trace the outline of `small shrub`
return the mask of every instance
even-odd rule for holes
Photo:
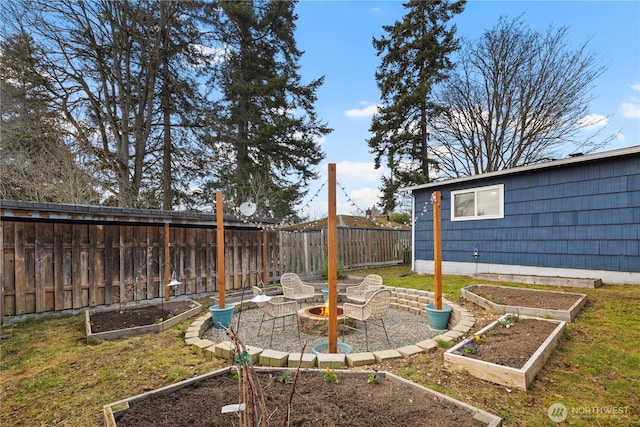
[[[374,372],[369,373],[368,377],[367,382],[371,384],[379,384],[380,382],[380,378],[378,374],[377,370],[372,371]]]
[[[323,378],[326,382],[331,383],[338,383],[339,381],[337,375],[331,368],[327,367],[324,376],[323,374]]]
[[[293,377],[290,371],[286,371],[282,372],[278,380],[279,382],[287,384],[293,382]]]
[[[236,367],[235,367],[232,369],[233,373],[233,377],[235,380],[239,380],[240,379],[242,374],[241,373],[240,369]]]
[[[344,265],[339,261],[338,260],[337,269],[337,279],[344,279],[348,276],[344,268]],[[321,275],[324,280],[328,280],[328,262],[329,261],[325,260],[322,267],[321,271]]]
[[[509,328],[520,322],[520,319],[519,314],[509,314],[503,319],[499,320],[498,324],[499,323],[501,327],[505,328]]]
[[[487,337],[485,334],[481,335],[477,334],[476,336],[475,334],[475,343],[477,344],[481,344],[485,342]]]
[[[463,352],[469,354],[474,354],[477,352],[478,348],[479,347],[475,344],[471,342],[467,342],[463,347]]]

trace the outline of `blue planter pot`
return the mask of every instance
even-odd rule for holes
[[[328,352],[329,345],[328,342],[324,341],[313,346],[312,351],[314,355],[323,354]],[[352,352],[352,347],[344,342],[339,341],[337,344],[337,349],[338,353],[347,355]]]
[[[218,305],[213,305],[208,308],[211,314],[214,328],[219,329],[224,329],[230,325],[233,316],[234,310],[234,306],[230,304],[224,306],[224,308],[220,308]]]
[[[443,305],[441,310],[436,310],[433,304],[427,304],[425,307],[430,327],[435,330],[446,330],[447,328],[450,316],[452,310],[451,307],[445,306]]]
[[[328,296],[329,290],[327,289],[321,289],[322,294],[324,302],[326,303],[328,300]]]

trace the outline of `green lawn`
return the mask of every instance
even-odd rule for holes
[[[568,324],[567,332],[529,391],[508,390],[504,387],[476,379],[463,372],[447,372],[442,366],[442,348],[436,352],[386,364],[377,368],[392,371],[421,384],[503,417],[505,426],[638,426],[640,417],[640,287],[616,285],[595,289],[536,287],[542,289],[573,291],[588,294],[588,301],[574,323]],[[207,361],[184,346],[183,335],[190,321],[162,333],[86,345],[84,331],[84,315],[30,320],[14,325],[3,325],[0,352],[0,426],[102,426],[101,405],[217,369],[225,363],[219,360]],[[433,276],[413,274],[406,266],[352,271],[360,276],[371,271],[382,275],[386,285],[410,288],[433,290]],[[443,281],[443,291],[447,300],[458,301],[460,287],[477,282],[468,277],[446,276]],[[563,424],[552,423],[546,411],[553,403],[562,403],[571,412]]]

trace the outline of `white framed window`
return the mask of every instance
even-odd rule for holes
[[[470,220],[493,219],[504,218],[504,184],[489,186],[462,190],[452,191],[451,196],[451,221],[457,221]]]

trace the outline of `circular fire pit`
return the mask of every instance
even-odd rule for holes
[[[300,332],[310,335],[315,335],[320,336],[327,335],[328,329],[328,316],[321,314],[323,310],[323,306],[311,306],[298,310],[298,317]],[[338,305],[337,310],[337,314],[338,332],[347,334],[352,332],[352,330],[348,328],[344,328],[345,318],[342,307]],[[346,324],[351,327],[355,327],[356,323],[355,319],[350,318],[346,318]]]

